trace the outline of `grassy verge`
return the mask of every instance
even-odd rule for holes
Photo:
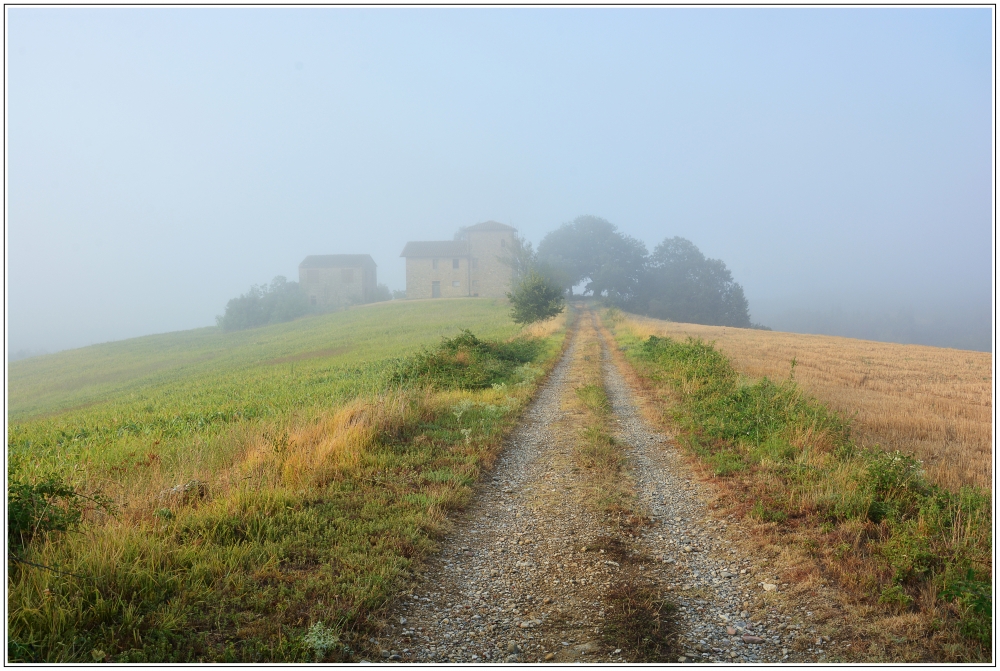
[[[799,391],[792,375],[782,382],[741,380],[724,355],[708,343],[690,338],[684,342],[653,336],[642,340],[620,326],[616,338],[636,372],[650,385],[667,392],[671,402],[664,410],[665,418],[679,429],[683,444],[720,480],[732,509],[754,520],[802,537],[825,574],[858,599],[887,617],[909,618],[920,631],[917,642],[926,657],[941,660],[981,661],[990,659],[992,627],[992,510],[990,498],[982,491],[966,487],[955,494],[927,482],[918,461],[904,454],[873,449],[860,450],[852,441],[848,422]]]
[[[137,400],[115,397],[101,406],[14,425],[8,435],[10,508],[22,511],[25,520],[8,539],[14,554],[8,565],[8,660],[44,662],[349,661],[364,651],[368,619],[401,587],[447,525],[446,514],[466,503],[477,475],[491,465],[502,439],[534,392],[538,380],[559,353],[561,330],[536,338],[483,340],[466,333],[409,356],[341,364],[300,359],[307,384],[283,370],[287,392],[270,366],[221,370],[219,383],[183,377],[138,388],[152,415],[194,387],[208,397],[190,402],[200,407],[240,380],[278,390],[274,397],[235,390],[240,401],[270,405],[271,411],[200,423],[178,412],[179,420],[132,425],[116,414]],[[317,401],[301,386],[338,391]],[[55,428],[69,424],[86,430],[69,433]]]

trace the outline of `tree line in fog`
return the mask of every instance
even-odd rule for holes
[[[535,286],[540,276],[553,287],[571,296],[574,288],[583,284],[585,294],[601,297],[609,304],[631,312],[673,321],[711,325],[764,328],[751,322],[744,292],[722,260],[708,258],[689,240],[679,237],[667,237],[649,253],[642,241],[629,236],[604,219],[593,216],[580,216],[545,235],[535,251],[530,243],[518,238],[510,262],[514,271],[515,284],[530,275]],[[268,285],[255,285],[246,293],[229,301],[224,314],[217,317],[218,325],[228,332],[296,319],[312,310],[300,284],[279,276]],[[404,298],[403,292],[392,292],[380,283],[376,292],[376,301]]]

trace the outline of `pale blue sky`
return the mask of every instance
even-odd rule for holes
[[[142,9],[7,9],[8,347],[52,350],[138,335],[213,324],[228,299],[281,273],[295,280],[299,261],[310,253],[372,253],[382,282],[402,289],[405,267],[398,254],[409,239],[449,239],[458,227],[493,218],[514,225],[535,243],[548,231],[582,213],[605,217],[652,248],[666,236],[682,235],[727,264],[746,291],[754,320],[780,322],[784,310],[816,306],[908,308],[921,315],[957,310],[988,333],[992,301],[992,9],[980,9]]]

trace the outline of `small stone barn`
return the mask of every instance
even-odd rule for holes
[[[455,241],[409,241],[400,255],[406,259],[406,295],[408,299],[476,296],[487,297],[504,297],[509,290],[514,269],[503,260],[511,255],[516,229],[493,220],[463,228]]]
[[[376,264],[369,254],[336,254],[307,256],[299,265],[299,282],[308,295],[311,306],[333,309],[352,304],[370,303],[374,301],[377,283]]]

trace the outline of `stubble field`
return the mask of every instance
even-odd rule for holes
[[[885,449],[906,452],[923,461],[929,479],[956,492],[963,484],[992,489],[992,357],[990,353],[860,340],[839,337],[786,333],[677,323],[631,316],[628,323],[637,335],[665,336],[683,340],[688,336],[716,342],[718,348],[729,357],[737,371],[751,379],[766,376],[775,381],[789,377],[795,359],[794,378],[803,389],[851,421],[853,438],[863,446],[878,444]]]

